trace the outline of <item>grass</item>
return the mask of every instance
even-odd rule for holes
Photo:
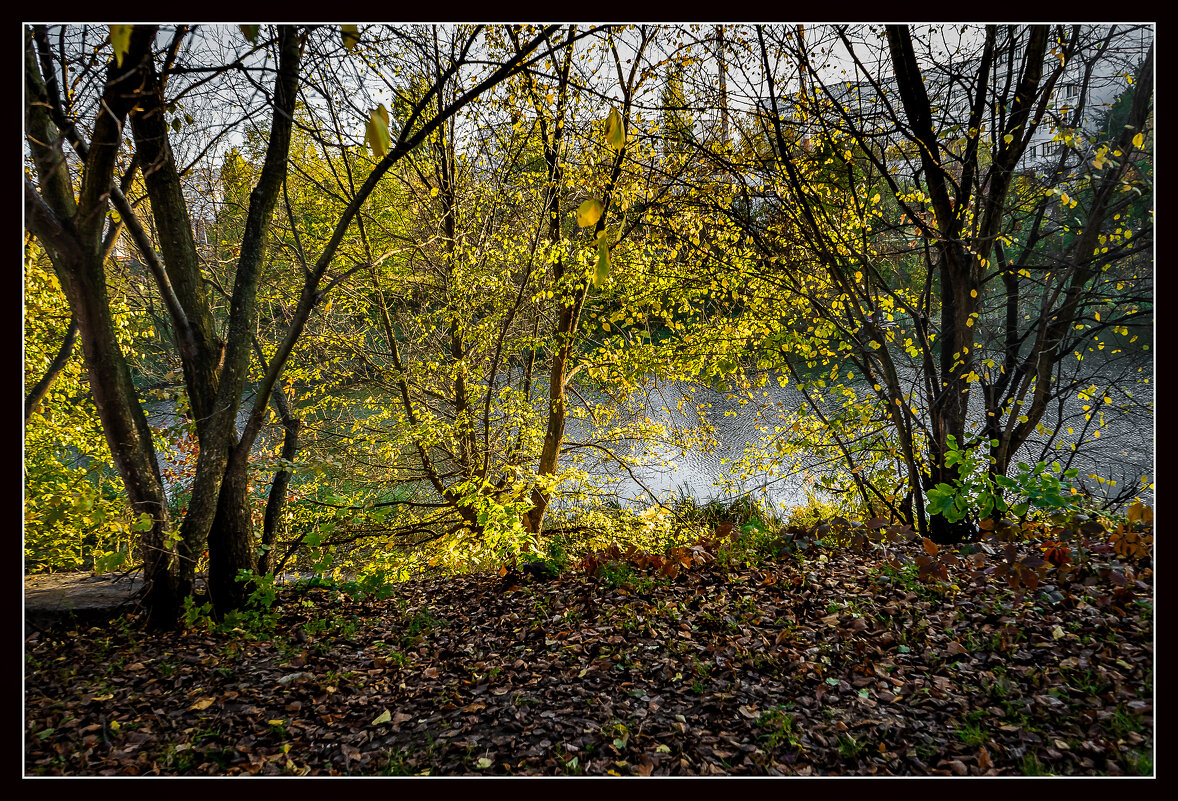
[[[767,732],[762,737],[769,749],[774,750],[784,745],[795,747],[800,747],[800,734],[797,730],[793,717],[787,712],[786,707],[779,706],[775,709],[763,712],[756,724]]]
[[[849,735],[840,735],[838,739],[839,754],[845,759],[856,759],[864,750],[867,744]]]
[[[1031,751],[1024,755],[1020,761],[1020,772],[1026,776],[1037,776],[1054,775],[1046,769],[1040,761],[1037,755]]]

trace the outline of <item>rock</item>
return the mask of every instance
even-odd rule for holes
[[[61,625],[107,622],[123,611],[132,608],[143,585],[142,577],[137,573],[132,575],[116,574],[93,575],[84,572],[73,573],[38,574],[25,577],[25,628],[27,637],[33,630],[42,630]]]

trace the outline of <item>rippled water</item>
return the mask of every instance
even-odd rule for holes
[[[566,431],[567,454],[561,457],[561,466],[569,466],[578,457],[605,494],[626,504],[646,506],[652,494],[664,499],[683,493],[700,500],[764,493],[776,506],[803,505],[815,479],[825,471],[822,454],[800,454],[796,465],[777,464],[773,472],[758,471],[741,481],[733,478],[730,467],[751,447],[772,436],[773,424],[782,424],[778,411],[793,412],[804,406],[804,397],[795,386],[772,379],[745,405],[734,394],[677,382],[652,382],[630,397],[630,418],[648,417],[674,434],[689,430],[702,419],[710,425],[715,438],[714,450],[679,444],[651,436],[633,437],[620,443],[623,454],[637,459],[640,463],[623,469],[602,450],[575,446],[593,438],[594,423],[587,419],[570,419]],[[1071,444],[1079,442],[1083,432],[1083,402],[1074,397],[1045,414],[1043,425],[1060,430],[1050,449],[1044,451],[1042,435],[1029,442],[1018,455],[1015,462],[1057,461],[1076,468],[1094,494],[1108,489],[1088,477],[1091,473],[1116,482],[1116,489],[1138,482],[1141,476],[1154,477],[1153,380],[1129,387],[1139,408],[1125,414],[1100,401],[1105,389],[1098,366],[1088,380],[1102,390],[1095,405],[1106,409],[1098,440],[1092,439],[1090,430],[1070,463]],[[149,407],[149,422],[156,427],[175,424],[177,417],[173,404],[161,401]],[[970,414],[975,421],[981,419],[980,398],[976,392]],[[838,406],[839,398],[821,398],[828,409]],[[244,404],[238,420],[239,431],[244,424],[248,407]],[[1143,490],[1140,497],[1152,504],[1153,490]],[[861,396],[869,390],[865,383],[854,387]],[[1145,364],[1145,375],[1151,375],[1151,365]]]
[[[755,391],[755,401],[743,405],[732,394],[670,382],[655,383],[645,389],[642,406],[651,418],[673,429],[689,428],[698,421],[696,409],[702,406],[702,413],[713,428],[719,446],[713,451],[683,450],[653,441],[632,441],[630,453],[646,462],[629,473],[602,466],[597,473],[622,502],[644,505],[652,493],[664,498],[684,492],[698,499],[724,498],[747,492],[764,493],[776,505],[795,506],[806,502],[806,490],[823,471],[822,459],[814,454],[800,456],[801,466],[783,465],[773,473],[759,472],[723,487],[733,461],[740,459],[746,448],[764,440],[780,417],[775,410],[796,411],[805,404],[801,392],[792,384],[782,385],[771,379],[763,390]],[[1092,493],[1110,495],[1128,484],[1137,485],[1141,476],[1154,477],[1153,382],[1130,387],[1134,400],[1145,407],[1124,413],[1102,402],[1106,388],[1095,374],[1088,380],[1102,390],[1093,405],[1105,408],[1099,438],[1092,438],[1093,424],[1084,436],[1084,402],[1074,397],[1051,408],[1042,421],[1046,428],[1059,430],[1048,448],[1046,436],[1035,436],[1018,454],[1015,462],[1060,461],[1064,468],[1075,467]],[[593,428],[575,420],[568,433],[572,442]],[[975,392],[970,414],[975,423],[981,420],[981,398]],[[1114,491],[1090,478],[1092,474],[1116,482]],[[1139,494],[1150,504],[1153,500],[1153,490],[1144,488]],[[822,398],[827,409],[837,406],[838,398]],[[855,387],[861,396],[869,390],[865,383]]]

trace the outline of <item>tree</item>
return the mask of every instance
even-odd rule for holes
[[[777,267],[771,274],[805,304],[827,344],[818,357],[828,365],[845,362],[869,383],[897,441],[912,492],[911,519],[925,529],[924,493],[949,491],[959,477],[953,446],[986,448],[991,477],[1004,476],[1041,423],[1050,402],[1078,389],[1059,369],[1106,331],[1120,330],[1148,311],[1143,303],[1112,300],[1127,285],[1149,292],[1141,278],[1113,282],[1108,271],[1150,247],[1153,227],[1148,219],[1132,230],[1116,221],[1149,188],[1129,166],[1141,148],[1152,95],[1152,48],[1133,78],[1133,108],[1111,149],[1119,160],[1097,158],[1087,176],[1058,171],[1029,208],[1018,190],[1026,146],[1048,123],[1052,92],[1073,60],[1109,58],[1117,51],[1115,29],[988,26],[971,40],[960,31],[953,53],[936,53],[929,31],[890,25],[884,34],[840,26],[822,34],[819,46],[791,32],[758,27],[756,52],[763,67],[765,94],[759,99],[777,155],[764,176],[792,233],[786,237],[748,218],[744,222],[758,255]],[[937,509],[928,518],[928,534],[940,543],[972,537],[971,521]],[[814,61],[814,53],[840,47],[859,82],[832,81]],[[1081,184],[1092,185],[1091,200],[1069,226],[1076,236],[1049,224],[1057,199],[1070,208]],[[786,135],[788,118],[805,125],[818,148],[819,168]],[[804,89],[786,110],[777,64],[792,64]],[[969,432],[969,401],[980,393],[985,425],[976,435]],[[1084,153],[1079,131],[1055,127],[1055,135],[1073,152]],[[913,287],[899,276],[922,276],[923,287]],[[1083,108],[1075,108],[1072,126],[1083,118]],[[1115,231],[1115,246],[1103,247]],[[1094,308],[1109,309],[1095,320]]]
[[[210,562],[209,592],[218,614],[241,606],[248,592],[238,572],[255,570],[252,524],[246,500],[249,461],[272,391],[312,311],[339,277],[322,287],[345,233],[383,175],[466,103],[521,68],[546,36],[542,33],[523,45],[517,58],[481,71],[470,88],[426,114],[437,90],[432,86],[393,137],[372,113],[368,127],[380,161],[343,210],[317,256],[307,265],[291,320],[260,381],[242,431],[235,425],[254,347],[258,289],[274,207],[284,185],[298,92],[315,92],[310,76],[344,61],[354,38],[335,45],[332,31],[279,26],[268,39],[248,25],[243,31],[252,44],[221,66],[178,64],[183,45],[194,32],[181,26],[157,53],[160,31],[154,26],[111,26],[106,68],[97,77],[102,88],[87,104],[61,93],[62,79],[93,30],[62,29],[56,50],[45,27],[30,29],[26,42],[26,138],[31,164],[25,183],[26,225],[46,249],[78,325],[90,381],[107,440],[133,509],[153,521],[141,540],[151,623],[165,626],[176,620],[182,599],[191,595],[196,561],[207,542]],[[187,91],[241,71],[256,71],[259,59],[273,78],[264,88],[271,111],[264,160],[250,195],[248,212],[236,253],[228,315],[219,328],[206,292],[173,138],[183,124],[168,125],[169,92],[183,75]],[[105,262],[118,230],[106,222],[126,224],[168,310],[174,347],[180,359],[200,445],[190,504],[177,528],[170,515],[149,428],[110,313]],[[482,28],[455,31],[454,61],[438,66],[440,76],[464,75]],[[136,171],[141,169],[157,238],[153,242],[125,196]],[[434,42],[418,30],[394,33],[406,57],[430,58]],[[326,91],[342,93],[345,87],[337,79]]]
[[[584,32],[573,26],[551,37],[550,56],[537,68],[503,83],[499,95],[469,106],[404,163],[398,176],[405,191],[399,214],[370,212],[365,247],[381,252],[376,237],[395,230],[403,243],[371,271],[366,324],[335,340],[349,352],[341,369],[364,373],[355,402],[336,426],[341,442],[350,441],[354,462],[390,468],[371,471],[373,484],[385,483],[380,499],[355,497],[337,507],[361,518],[347,528],[395,532],[414,543],[462,534],[469,555],[536,547],[557,484],[575,485],[567,460],[591,452],[625,464],[621,429],[568,441],[565,428],[577,402],[601,424],[601,405],[586,400],[572,379],[591,389],[614,387],[665,362],[665,353],[635,339],[640,313],[621,299],[632,292],[650,293],[638,273],[658,257],[648,239],[641,254],[630,234],[641,229],[641,215],[625,224],[639,187],[650,185],[654,165],[636,158],[626,137],[627,103],[656,73],[642,58],[651,32],[634,30],[635,68],[622,69],[616,32]],[[576,81],[574,45],[597,33],[600,57],[620,81],[623,108],[604,106]],[[508,59],[521,52],[523,31],[507,30],[497,45]],[[426,519],[390,519],[389,506],[431,510]],[[437,96],[444,99],[455,88],[443,84]]]

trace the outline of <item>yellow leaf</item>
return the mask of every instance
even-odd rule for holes
[[[1144,141],[1143,133],[1138,132],[1134,137],[1132,141],[1133,145],[1136,149],[1142,149]]]
[[[388,109],[382,104],[371,112],[370,117],[366,125],[366,135],[365,140],[376,158],[381,159],[388,152],[390,144],[389,123]]]
[[[1012,134],[1007,134],[1003,137],[1003,141],[1008,145],[1012,143],[1014,138]]]
[[[386,709],[372,721],[370,725],[375,726],[383,724],[391,721],[391,713]]]
[[[590,198],[582,203],[578,208],[576,212],[577,223],[580,228],[587,228],[596,224],[601,217],[604,211],[602,203],[596,199]]]
[[[620,151],[624,144],[624,134],[621,116],[616,109],[611,109],[605,124],[605,136],[607,144],[616,151]]]
[[[191,710],[202,710],[206,709],[214,703],[214,698],[202,698],[193,703],[189,708]]]
[[[251,45],[255,43],[260,30],[260,25],[239,25],[239,28]]]
[[[604,236],[598,238],[597,244],[598,248],[598,258],[595,268],[593,283],[594,288],[599,289],[604,285],[608,277],[610,267],[609,256],[609,248]]]
[[[357,25],[341,25],[341,31],[342,42],[347,52],[351,52],[360,41],[360,36]]]
[[[124,57],[129,48],[131,34],[133,27],[132,25],[109,25],[109,31],[110,39],[117,65],[121,68]]]

